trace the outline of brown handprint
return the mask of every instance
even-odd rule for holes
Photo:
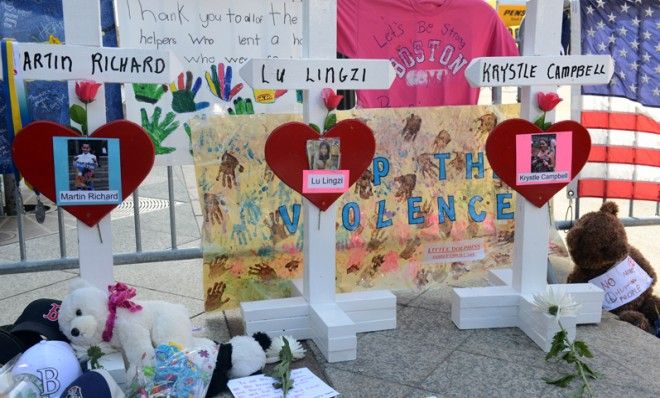
[[[204,195],[204,219],[205,223],[211,223],[211,225],[222,224],[224,217],[222,211],[220,207],[220,202],[216,194],[206,192]]]
[[[413,195],[413,191],[416,185],[416,174],[405,174],[407,175],[398,176],[393,179],[398,185],[397,191],[395,193],[395,197],[398,200],[405,200]]]
[[[210,310],[219,308],[225,304],[230,301],[230,298],[223,298],[226,288],[226,284],[223,282],[215,282],[212,288],[208,288],[206,297],[205,306],[205,310]]]
[[[421,240],[419,237],[415,237],[413,240],[409,240],[404,249],[400,254],[400,257],[407,260],[411,258],[414,254],[417,249],[421,244]]]
[[[443,151],[446,147],[451,141],[451,137],[447,130],[441,130],[436,136],[433,143],[433,150],[437,153]]]
[[[417,213],[419,217],[423,217],[424,219],[424,223],[417,224],[417,228],[421,229],[426,228],[432,225],[431,217],[430,216],[432,208],[431,202],[427,200],[426,199],[422,205],[421,210]]]
[[[401,134],[406,142],[415,141],[417,135],[421,127],[422,120],[420,116],[416,115],[413,112],[405,121],[405,125],[402,130]]]
[[[384,256],[382,255],[376,255],[372,258],[371,262],[372,264],[368,271],[369,276],[372,277],[376,274],[384,262]]]
[[[372,233],[369,241],[367,245],[367,250],[370,251],[374,251],[378,250],[383,243],[388,239],[385,235],[385,231],[382,229],[377,229],[372,232]]]
[[[214,279],[222,275],[225,271],[231,267],[227,268],[226,266],[228,259],[228,255],[224,254],[223,255],[217,256],[209,263],[210,272],[209,273],[209,278]]]
[[[454,151],[455,158],[449,162],[449,167],[450,165],[457,172],[451,174],[458,177],[464,176],[465,174],[466,163],[465,158],[465,153],[459,152]]]
[[[514,240],[514,231],[512,230],[500,230],[502,231],[498,231],[497,238],[498,242],[503,243],[512,243]]]
[[[260,263],[254,265],[249,268],[248,274],[251,275],[258,276],[260,280],[265,281],[269,281],[277,278],[276,272],[273,268],[268,265],[264,263]]]
[[[276,244],[288,237],[286,228],[281,220],[279,212],[269,212],[269,220],[264,220],[264,224],[270,229],[271,233],[271,237],[273,244]]]
[[[495,127],[497,123],[497,116],[493,113],[487,113],[476,119],[473,120],[476,126],[476,129],[474,133],[474,136],[477,142],[481,142],[486,135],[487,137]]]
[[[417,288],[420,288],[426,286],[429,282],[429,275],[430,275],[429,271],[423,269],[418,271],[415,277],[415,283]]]
[[[373,194],[372,190],[372,186],[373,172],[367,168],[355,185],[355,193],[359,193],[360,198],[365,199],[369,199]]]
[[[420,170],[423,177],[427,177],[433,179],[437,179],[439,175],[439,166],[438,161],[433,154],[429,153],[420,154],[416,159],[418,170]]]
[[[239,173],[243,173],[244,169],[235,156],[225,151],[221,158],[221,163],[218,169],[218,174],[215,181],[222,181],[223,187],[231,188],[236,185],[236,169],[238,168]]]
[[[290,260],[285,266],[285,267],[289,272],[293,272],[297,270],[299,267],[300,261],[298,260]]]
[[[357,273],[359,270],[360,269],[358,264],[356,263],[347,268],[346,273],[349,274],[353,273]]]
[[[469,269],[464,262],[452,262],[451,265],[451,273],[454,280],[458,280],[461,276],[470,271],[469,270]]]

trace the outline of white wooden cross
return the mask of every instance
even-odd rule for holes
[[[388,290],[335,294],[336,258],[336,203],[323,212],[303,198],[304,219],[312,222],[304,222],[304,279],[293,283],[299,297],[240,303],[247,335],[261,330],[271,335],[289,335],[301,339],[313,339],[329,363],[356,359],[357,340],[356,333],[396,328],[396,297]],[[246,82],[257,88],[271,88],[306,89],[304,96],[304,121],[320,124],[327,112],[321,98],[321,90],[326,87],[355,89],[370,88],[388,88],[396,75],[388,60],[336,60],[336,0],[310,0],[303,2],[304,27],[303,52],[304,60],[252,60],[241,69],[240,74]],[[344,81],[325,82],[323,77],[322,81],[308,82],[305,71],[333,66],[337,72],[341,66],[346,72],[357,67],[360,75],[359,82],[349,78]],[[287,68],[283,83],[276,81],[274,70]],[[264,87],[264,79],[272,83]]]
[[[16,78],[22,80],[69,80],[69,99],[72,104],[78,100],[75,91],[75,80],[93,80],[100,83],[110,82],[119,83],[169,83],[174,77],[171,72],[176,61],[166,51],[103,48],[100,15],[100,5],[99,1],[79,0],[63,0],[63,10],[66,45],[57,45],[30,43],[14,43]],[[79,220],[77,224],[80,274],[83,279],[104,290],[113,282],[113,262],[111,220],[109,215],[101,220],[96,227],[90,227]],[[103,85],[101,86],[94,102],[88,104],[88,128],[91,133],[106,122],[105,98]],[[142,73],[136,73],[130,68],[132,58],[142,65],[149,63],[150,68],[142,69]],[[121,71],[119,58],[128,58],[128,67]]]
[[[454,289],[452,300],[452,320],[461,329],[505,327],[519,327],[544,351],[549,351],[553,335],[559,330],[554,318],[535,310],[532,295],[544,292],[547,286],[547,266],[550,217],[547,204],[539,208],[517,194],[515,217],[514,253],[512,269],[492,270],[488,278],[494,286],[479,288],[466,288]],[[608,56],[547,56],[557,53],[560,43],[563,2],[554,0],[530,0],[528,4],[525,26],[523,56],[514,58],[483,58],[473,60],[466,70],[466,76],[471,83],[478,86],[523,86],[521,117],[531,121],[541,114],[536,109],[536,96],[538,92],[556,90],[558,84],[603,84],[609,82],[613,72],[613,60]],[[588,284],[575,284],[550,285],[552,289],[559,289],[571,295],[580,306],[577,315],[560,318],[561,323],[567,330],[571,339],[575,338],[576,324],[601,322],[603,291],[597,286]],[[516,64],[515,73],[507,72],[505,80],[501,74],[494,80],[492,72],[505,64]]]

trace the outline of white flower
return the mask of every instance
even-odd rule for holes
[[[305,350],[302,346],[299,341],[294,338],[290,336],[279,336],[273,338],[271,345],[266,352],[266,363],[275,363],[280,360],[279,355],[280,352],[284,346],[283,338],[287,340],[294,360],[300,359],[305,356]]]
[[[575,315],[578,308],[579,304],[575,302],[570,294],[568,294],[562,289],[555,287],[547,286],[545,292],[534,295],[534,299],[533,303],[539,311],[552,315],[558,318],[561,316],[568,316]]]

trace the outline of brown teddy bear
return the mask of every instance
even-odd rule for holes
[[[569,274],[567,279],[568,283],[586,283],[590,280],[605,273],[611,268],[629,256],[653,279],[652,284],[635,299],[612,310],[620,319],[637,326],[646,331],[651,332],[658,318],[659,298],[653,295],[653,286],[657,280],[655,271],[646,258],[635,248],[628,243],[624,227],[617,217],[618,207],[614,202],[605,202],[597,212],[590,212],[581,217],[568,233],[567,238],[567,244],[575,265],[573,271]]]

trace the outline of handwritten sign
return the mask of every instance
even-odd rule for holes
[[[590,280],[589,282],[603,289],[605,293],[603,304],[603,309],[609,311],[617,308],[637,298],[651,286],[653,279],[629,256],[604,274]]]
[[[609,55],[564,56],[533,56],[511,57],[488,57],[472,59],[465,72],[466,78],[473,87],[519,86],[540,85],[581,85],[604,84],[609,82],[614,72],[614,62]]]
[[[303,170],[303,193],[344,193],[348,191],[349,187],[349,170]]]
[[[267,87],[273,89],[288,89],[292,88],[303,89],[330,87],[337,89],[381,89],[385,87],[389,87],[396,77],[396,73],[390,62],[386,60],[366,60],[334,59],[330,60],[252,59],[242,67],[240,73],[242,78],[251,86],[256,88]]]
[[[338,396],[340,394],[330,387],[314,374],[307,368],[300,368],[291,371],[291,377],[293,381],[293,388],[288,392],[287,397],[294,398],[330,398]],[[230,380],[227,385],[235,398],[281,398],[283,394],[281,389],[275,389],[273,386],[274,379],[265,375],[257,375]]]
[[[151,0],[123,0],[115,2],[120,47],[173,51],[181,62],[181,68],[175,74],[183,73],[181,79],[172,79],[168,92],[145,87],[126,86],[127,119],[139,123],[143,121],[143,113],[151,120],[152,116],[163,115],[154,125],[142,126],[161,142],[155,142],[157,150],[156,164],[192,164],[189,135],[186,130],[190,120],[202,113],[226,114],[231,107],[232,113],[242,113],[244,108],[257,113],[297,113],[303,110],[293,86],[288,91],[271,88],[267,90],[254,90],[247,86],[239,74],[239,68],[253,58],[298,58],[302,56],[302,0],[265,1],[261,0],[197,0],[175,1]],[[170,122],[161,129],[157,126],[164,118]]]
[[[119,49],[69,45],[57,45],[14,42],[15,65],[17,77],[27,80],[80,80],[91,79],[98,82],[116,82],[166,83],[175,76],[170,75],[170,66],[174,61],[168,51]]]

